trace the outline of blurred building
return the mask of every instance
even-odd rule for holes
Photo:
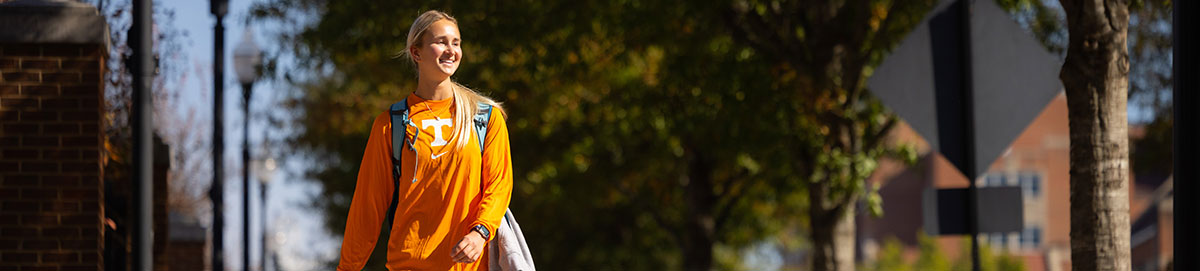
[[[0,0],[0,63],[0,214],[0,270],[129,270],[132,191],[127,165],[117,161],[128,161],[127,153],[113,152],[117,147],[106,145],[105,78],[110,46],[108,23],[95,7],[75,1],[57,0]],[[155,137],[153,214],[155,270],[199,270],[204,268],[204,230],[193,223],[170,223],[181,233],[173,234],[168,229],[167,206],[167,172],[170,168],[169,148]],[[170,246],[177,246],[184,255],[166,257]]]
[[[995,252],[1005,252],[1023,259],[1028,271],[1070,271],[1069,138],[1066,99],[1061,93],[1045,108],[976,182],[979,187],[996,186],[1018,186],[1022,188],[1022,202],[1024,213],[1024,228],[1018,232],[981,234],[980,241]],[[962,188],[968,186],[964,176],[941,155],[930,152],[928,145],[918,134],[906,125],[899,125],[892,135],[893,140],[915,144],[922,155],[917,164],[908,166],[896,161],[881,161],[878,169],[869,181],[879,184],[884,210],[883,216],[878,218],[862,215],[858,218],[858,252],[860,261],[872,261],[885,240],[895,238],[906,246],[906,258],[913,261],[917,256],[917,232],[923,231],[924,219],[933,206],[923,202],[924,194],[943,188]],[[1134,270],[1159,270],[1171,257],[1171,229],[1170,192],[1154,190],[1169,190],[1170,182],[1156,181],[1151,178],[1131,178],[1130,192],[1133,253]],[[962,236],[938,236],[937,243],[952,261],[965,251]],[[1130,128],[1134,136],[1141,130]]]

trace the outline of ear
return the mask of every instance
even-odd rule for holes
[[[411,56],[414,61],[416,61],[420,60],[419,50],[415,47],[410,47],[409,49],[408,47],[409,53],[410,57]]]

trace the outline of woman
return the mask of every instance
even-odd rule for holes
[[[375,118],[361,165],[348,217],[338,270],[361,270],[374,247],[395,190],[397,202],[387,248],[387,269],[392,270],[486,270],[485,244],[493,237],[509,203],[512,186],[512,173],[507,130],[503,114],[491,114],[483,146],[479,144],[473,122],[479,103],[486,103],[496,109],[501,109],[496,102],[450,80],[462,60],[461,40],[456,19],[440,11],[428,11],[419,16],[410,28],[404,53],[419,71],[417,89],[405,99],[411,125],[407,125],[400,161],[392,161],[392,123],[390,113],[385,111]],[[399,181],[393,180],[393,165],[399,163]]]

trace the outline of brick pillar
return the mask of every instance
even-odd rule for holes
[[[107,50],[107,27],[94,8],[85,4],[50,0],[0,3],[0,50],[0,179],[0,270],[97,270],[102,268],[102,228],[104,224],[101,153],[103,138],[103,85],[104,63]]]

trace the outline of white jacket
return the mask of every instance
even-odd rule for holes
[[[515,218],[510,210],[506,210],[505,214],[500,225],[497,229],[496,236],[488,247],[489,267],[488,271],[536,271],[530,251],[522,232]]]

